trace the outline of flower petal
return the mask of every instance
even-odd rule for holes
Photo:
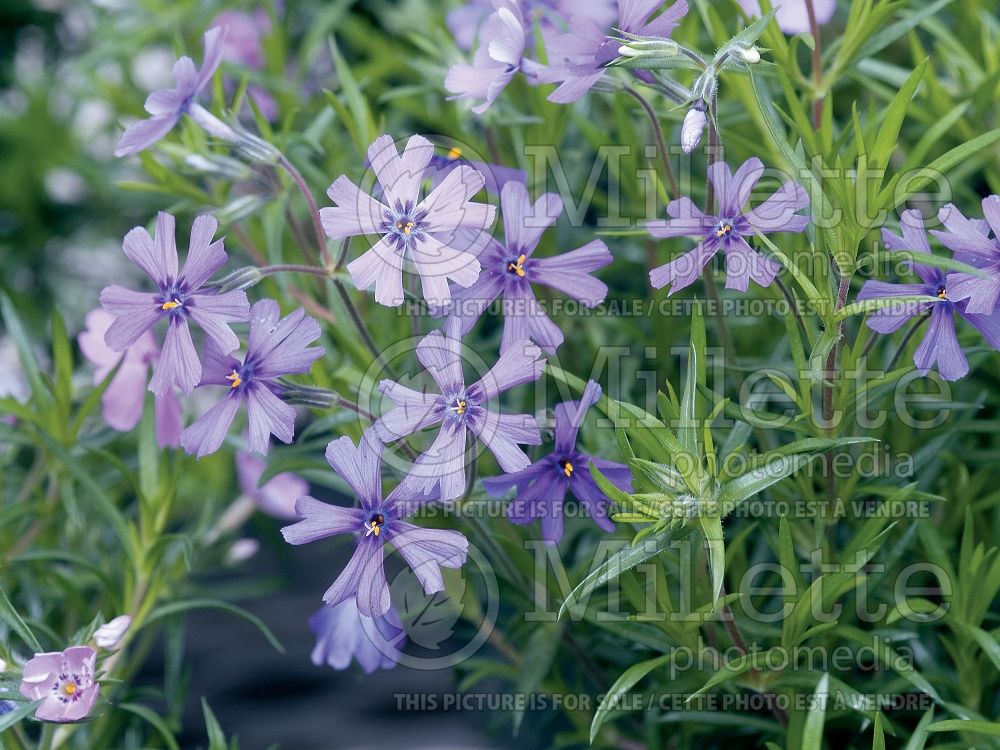
[[[242,399],[238,398],[234,393],[230,392],[181,433],[181,444],[185,451],[199,458],[215,452],[222,444],[236,414]]]
[[[190,394],[201,378],[201,365],[194,346],[188,324],[185,320],[175,317],[170,320],[160,357],[149,385],[149,390],[160,396],[175,385],[185,394]]]
[[[358,508],[349,508],[323,503],[307,495],[298,498],[295,504],[295,512],[300,520],[296,523],[283,527],[281,532],[286,542],[295,545],[300,545],[337,535],[357,532],[363,528],[364,520],[364,512]]]
[[[344,436],[332,441],[327,446],[325,455],[327,461],[337,474],[349,485],[364,507],[370,507],[381,499],[381,487],[380,464],[384,447],[370,429],[364,433],[356,447],[351,438]]]

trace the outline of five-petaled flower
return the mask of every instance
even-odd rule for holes
[[[719,208],[717,215],[706,215],[687,196],[674,200],[667,207],[668,220],[649,221],[646,226],[651,235],[658,238],[689,236],[701,240],[696,248],[668,263],[651,270],[649,275],[652,286],[658,289],[671,283],[670,294],[693,284],[709,260],[722,250],[726,257],[726,288],[747,291],[751,279],[762,286],[770,285],[781,268],[778,263],[755,252],[745,240],[756,231],[763,233],[804,231],[810,220],[808,216],[793,213],[809,204],[808,196],[802,185],[789,181],[763,203],[750,210],[742,210],[765,169],[760,160],[754,157],[743,163],[734,175],[726,163],[717,161],[708,168],[708,179],[712,183]]]
[[[181,434],[181,443],[186,451],[199,457],[212,453],[220,447],[241,404],[245,404],[249,423],[249,448],[259,453],[267,455],[270,434],[289,444],[294,436],[295,409],[281,400],[282,387],[277,380],[282,375],[307,373],[314,361],[323,355],[324,348],[307,346],[321,336],[320,327],[314,319],[305,316],[301,308],[281,319],[279,305],[273,300],[265,299],[254,304],[251,310],[247,352],[242,362],[233,357],[223,355],[209,339],[206,343],[204,372],[200,385],[221,385],[227,388],[226,395]]]
[[[356,596],[357,607],[361,615],[372,617],[386,614],[390,607],[390,596],[384,570],[385,545],[390,542],[412,570],[428,595],[444,590],[444,583],[440,567],[459,568],[466,562],[468,540],[458,531],[420,528],[404,519],[435,496],[416,493],[403,482],[383,498],[380,471],[383,446],[369,428],[357,446],[346,436],[328,443],[326,460],[357,496],[360,507],[344,507],[327,504],[308,496],[300,498],[296,507],[301,521],[281,529],[286,542],[298,545],[341,534],[355,534],[357,546],[350,561],[324,596],[324,602],[333,607]]]
[[[474,55],[472,64],[461,63],[451,66],[444,83],[445,88],[453,94],[450,99],[472,98],[485,100],[472,108],[473,112],[480,114],[490,107],[518,72],[523,70],[530,75],[538,72],[539,65],[523,57],[525,45],[525,24],[521,9],[513,0],[493,0],[496,10],[487,18],[479,32],[479,47]]]
[[[61,652],[38,653],[26,663],[23,670],[20,691],[26,697],[32,700],[41,700],[35,714],[36,718],[42,721],[65,723],[79,721],[90,714],[100,692],[100,686],[95,680],[96,652],[88,646],[73,646]]]
[[[608,499],[592,477],[589,468],[591,463],[613,484],[624,492],[632,492],[630,469],[625,465],[581,453],[576,446],[578,432],[590,407],[600,399],[602,389],[595,381],[588,381],[580,401],[562,402],[554,408],[555,438],[553,451],[522,471],[484,479],[483,486],[493,497],[501,497],[512,488],[517,493],[507,510],[507,516],[513,523],[526,524],[541,518],[542,537],[547,543],[556,544],[563,535],[563,509],[566,493],[569,489],[598,526],[607,531],[615,529],[608,512]]]
[[[460,496],[465,488],[465,453],[467,437],[470,432],[481,440],[491,451],[504,471],[513,472],[526,468],[531,462],[517,444],[537,445],[541,443],[540,431],[533,416],[526,414],[504,414],[490,408],[490,402],[510,388],[540,378],[544,365],[540,349],[529,341],[523,340],[512,343],[487,373],[472,385],[466,387],[462,358],[462,344],[453,325],[448,324],[446,335],[434,330],[416,346],[416,356],[440,389],[438,393],[418,391],[388,379],[379,383],[379,390],[396,405],[379,418],[374,425],[375,433],[385,442],[397,440],[420,430],[440,424],[440,429],[430,448],[415,461],[404,481],[418,491],[429,492],[440,482],[440,499],[447,501]]]
[[[406,634],[398,615],[391,606],[383,615],[368,617],[360,613],[355,599],[348,599],[335,606],[324,606],[309,619],[309,626],[316,638],[316,643],[311,655],[312,662],[317,666],[327,665],[336,670],[346,669],[354,658],[367,675],[379,669],[395,668],[399,658],[399,648]]]
[[[417,135],[411,136],[400,156],[391,137],[383,134],[368,147],[368,158],[382,191],[382,201],[361,191],[350,179],[342,175],[330,187],[327,194],[338,205],[320,210],[323,227],[332,240],[361,234],[382,235],[377,243],[346,267],[359,290],[375,286],[375,301],[388,306],[399,306],[404,298],[402,277],[406,259],[412,262],[421,280],[424,298],[434,306],[447,304],[450,299],[448,279],[463,287],[475,283],[480,271],[479,261],[467,249],[464,230],[481,233],[493,224],[495,207],[470,201],[484,186],[484,178],[478,171],[464,164],[453,169],[421,200],[421,186],[435,149],[429,140]]]
[[[594,240],[579,248],[559,255],[538,259],[532,257],[543,233],[557,219],[564,205],[556,193],[545,193],[532,206],[525,186],[519,183],[507,182],[500,193],[505,236],[503,244],[492,238],[480,257],[483,270],[478,281],[471,286],[453,293],[452,314],[463,334],[467,333],[489,305],[499,296],[503,296],[504,327],[500,350],[505,353],[515,342],[530,339],[548,353],[553,355],[564,339],[563,333],[546,314],[533,293],[531,284],[547,286],[571,296],[588,308],[601,304],[607,294],[607,285],[590,275],[613,261],[605,242]]]
[[[930,317],[928,330],[914,354],[914,363],[921,374],[925,375],[935,364],[942,377],[947,380],[957,380],[966,375],[970,367],[958,341],[954,317],[956,312],[979,331],[994,349],[1000,350],[1000,311],[984,314],[969,313],[966,301],[955,301],[948,281],[953,275],[931,266],[913,262],[912,269],[920,279],[919,283],[890,283],[877,280],[867,280],[858,295],[859,300],[877,299],[923,295],[933,298],[926,301],[904,301],[876,311],[867,319],[867,325],[877,333],[888,334],[897,331],[909,320],[916,317],[922,321]],[[886,229],[882,230],[883,242],[888,250],[905,250],[930,255],[931,251],[920,212],[915,210],[904,211],[900,220],[901,237]],[[964,261],[962,254],[958,253],[956,259]]]
[[[215,27],[204,33],[205,52],[202,66],[199,70],[187,55],[178,59],[173,68],[175,88],[153,91],[146,100],[144,107],[151,117],[137,122],[128,127],[121,137],[114,153],[119,157],[135,154],[148,149],[170,132],[184,114],[188,114],[202,127],[212,135],[231,141],[237,137],[234,131],[196,102],[196,96],[209,83],[222,60],[225,48],[225,37],[223,28]]]
[[[575,14],[569,18],[569,32],[551,35],[545,43],[549,64],[537,73],[538,82],[561,84],[547,97],[551,102],[570,103],[580,98],[604,76],[608,64],[618,58],[621,42],[609,35],[609,29],[587,15]],[[668,38],[689,10],[686,0],[678,0],[650,21],[650,16],[664,5],[663,0],[618,0],[619,18],[615,27],[618,31],[638,36]]]
[[[159,396],[165,394],[175,385],[185,394],[190,393],[201,377],[202,370],[188,325],[189,319],[198,324],[222,352],[226,353],[239,347],[239,339],[227,324],[248,320],[250,310],[247,295],[240,290],[219,294],[204,287],[210,276],[225,264],[228,258],[222,239],[212,242],[219,223],[213,217],[205,215],[196,218],[192,227],[188,255],[183,269],[178,274],[178,259],[175,240],[175,218],[161,211],[156,220],[155,241],[143,227],[136,227],[125,236],[123,246],[124,253],[153,280],[157,287],[157,292],[137,292],[115,285],[104,287],[100,296],[102,307],[117,317],[106,331],[105,342],[114,351],[123,352],[137,341],[160,320],[167,320],[168,328],[158,362],[148,389]]]

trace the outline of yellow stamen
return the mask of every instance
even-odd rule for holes
[[[731,233],[732,229],[730,224],[725,224],[716,231],[717,237],[722,237]]]
[[[375,536],[378,537],[380,533],[380,527],[377,523],[373,522],[372,525],[372,529]]]
[[[525,272],[523,269],[523,265],[527,256],[523,254],[518,258],[516,263],[512,262],[508,264],[507,271],[516,273],[520,277],[525,277]]]
[[[569,461],[565,461],[563,465],[563,469],[564,473],[567,477],[571,477],[574,469],[572,465]]]
[[[461,399],[457,401],[457,405],[451,408],[456,412],[457,415],[461,415],[465,413],[467,409],[467,404],[466,400]]]
[[[937,293],[937,297],[941,300],[947,300],[948,298],[946,290],[943,286]]]
[[[462,154],[462,150],[457,146],[450,149],[447,155],[448,159],[453,160],[461,158]]]
[[[415,226],[413,221],[408,221],[404,223],[403,221],[397,221],[397,228],[402,231],[405,235],[409,236],[411,234],[414,227]]]
[[[182,304],[179,300],[175,299],[168,301],[164,302],[161,306],[161,310],[171,310],[178,307],[182,306]]]
[[[77,687],[75,683],[66,683],[63,689],[66,694],[71,696],[75,694],[77,690]]]
[[[225,375],[226,379],[231,381],[231,388],[236,388],[242,384],[241,376],[234,369],[231,374],[226,376]]]

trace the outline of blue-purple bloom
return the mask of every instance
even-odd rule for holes
[[[136,154],[149,148],[171,131],[183,115],[187,114],[213,135],[228,140],[235,139],[236,133],[197,103],[196,96],[211,80],[223,57],[225,38],[224,30],[217,27],[211,29],[204,34],[205,55],[200,70],[187,55],[178,59],[173,68],[175,88],[153,91],[146,100],[144,108],[152,116],[128,127],[121,137],[114,154],[119,157]]]
[[[210,26],[225,29],[223,59],[235,63],[241,68],[262,72],[265,66],[263,39],[271,30],[271,18],[267,11],[260,7],[252,12],[237,10],[226,10],[221,13],[211,22]],[[277,103],[268,90],[258,84],[250,83],[247,88],[247,95],[253,99],[264,116],[269,120],[274,120],[278,113]],[[236,87],[236,81],[229,78],[226,82],[228,91]]]
[[[401,483],[383,499],[380,472],[383,444],[368,429],[356,447],[348,436],[329,442],[326,452],[327,462],[355,493],[361,507],[342,507],[321,502],[309,496],[301,497],[296,506],[300,521],[281,530],[287,543],[298,545],[341,534],[354,534],[357,545],[351,560],[322,598],[332,607],[355,598],[359,614],[369,617],[385,615],[392,605],[384,569],[385,544],[390,542],[411,569],[428,595],[445,589],[440,567],[459,568],[467,561],[468,541],[461,533],[451,530],[422,528],[404,520],[433,496],[416,493],[405,483]]]
[[[366,234],[381,235],[381,239],[360,257],[348,264],[347,268],[359,290],[375,287],[375,301],[388,306],[399,306],[404,299],[402,277],[405,261],[410,259],[421,279],[424,297],[435,307],[450,302],[449,278],[460,286],[470,286],[479,276],[480,264],[473,254],[456,248],[457,234],[463,230],[482,232],[493,224],[496,208],[470,200],[484,187],[484,176],[467,165],[459,165],[421,200],[421,185],[434,152],[433,143],[415,134],[408,141],[401,156],[391,137],[382,134],[368,148],[369,163],[379,183],[385,204],[362,190],[343,174],[330,187],[327,194],[338,205],[321,209],[321,219],[327,235],[333,239]]]
[[[151,330],[146,331],[122,352],[113,351],[105,342],[105,334],[116,318],[101,308],[89,312],[85,319],[85,330],[78,335],[78,343],[85,358],[95,366],[94,385],[100,384],[117,366],[117,371],[102,396],[102,416],[115,431],[128,432],[135,428],[142,416],[146,390],[148,369],[159,359],[160,353]],[[172,387],[164,393],[155,396],[154,403],[157,442],[160,447],[178,447],[180,434],[183,424],[181,405]]]
[[[355,600],[348,599],[335,606],[324,606],[310,618],[309,625],[316,638],[316,643],[311,655],[312,662],[317,666],[327,665],[336,670],[346,669],[354,658],[367,675],[381,669],[389,669],[396,666],[399,655],[399,646],[405,638],[405,632],[398,615],[391,605],[384,615],[369,617],[361,614]]]
[[[500,351],[505,352],[516,342],[528,339],[536,343],[548,354],[554,354],[565,338],[563,333],[546,314],[533,293],[531,284],[547,286],[574,298],[587,307],[595,307],[606,298],[608,287],[591,274],[614,260],[604,242],[595,240],[579,248],[559,255],[538,259],[532,257],[544,231],[557,220],[563,209],[562,199],[555,193],[545,193],[532,205],[524,185],[510,181],[501,190],[501,204],[505,235],[503,244],[492,238],[479,258],[483,269],[477,282],[468,288],[454,291],[452,303],[452,319],[465,335],[495,298],[502,295],[505,320]]]
[[[239,485],[244,496],[263,512],[275,518],[286,519],[296,519],[295,504],[297,500],[308,492],[309,484],[305,479],[291,472],[279,472],[260,485],[260,479],[267,467],[265,459],[240,450],[236,455],[236,472]]]
[[[535,418],[527,414],[503,414],[490,408],[490,402],[512,387],[538,379],[545,365],[539,348],[525,340],[514,342],[499,357],[495,365],[476,383],[466,387],[462,364],[461,341],[453,325],[448,325],[446,335],[434,330],[417,345],[416,356],[440,388],[438,393],[420,392],[388,379],[379,383],[379,390],[396,405],[379,418],[372,428],[383,441],[393,441],[437,424],[442,425],[430,448],[415,461],[404,482],[418,491],[429,492],[440,482],[440,499],[446,501],[460,496],[465,488],[465,449],[468,432],[477,437],[491,450],[505,472],[515,472],[526,468],[531,462],[517,444],[539,445],[542,441]]]
[[[955,253],[956,259],[979,268],[982,275],[958,272],[947,274],[948,297],[955,301],[967,300],[966,309],[968,313],[988,315],[995,310],[1000,299],[1000,196],[992,195],[983,199],[982,207],[985,220],[968,219],[952,203],[942,207],[939,213],[939,218],[948,231],[931,230],[931,234]]]
[[[557,103],[570,103],[582,97],[604,76],[607,65],[619,57],[621,42],[609,35],[609,27],[597,23],[591,16],[576,14],[569,18],[569,32],[550,35],[546,42],[548,66],[538,71],[538,82],[560,84],[547,98]],[[663,6],[663,0],[618,0],[619,18],[615,28],[620,32],[646,37],[668,38],[689,10],[686,0],[678,0],[650,21],[650,16]]]
[[[247,350],[243,362],[220,352],[208,339],[205,350],[205,366],[200,385],[218,385],[227,387],[226,395],[181,434],[181,444],[187,452],[201,457],[214,452],[220,447],[240,406],[245,404],[249,423],[249,446],[252,451],[266,455],[269,448],[269,436],[273,435],[285,443],[291,443],[294,433],[295,409],[280,399],[283,389],[277,380],[282,375],[307,373],[314,361],[324,354],[323,347],[308,347],[321,335],[320,327],[314,319],[305,316],[301,308],[281,319],[277,301],[265,299],[254,304],[251,310]]]
[[[726,288],[747,291],[751,279],[762,286],[770,285],[781,268],[778,263],[755,252],[744,238],[752,237],[755,230],[764,233],[805,231],[810,217],[793,213],[798,209],[807,207],[809,200],[804,187],[790,180],[763,203],[747,211],[742,210],[765,168],[756,156],[743,163],[734,175],[726,163],[718,161],[709,167],[708,178],[714,187],[718,210],[717,216],[704,214],[687,196],[674,200],[667,207],[668,220],[649,221],[646,226],[652,236],[659,238],[688,236],[701,240],[696,248],[668,263],[651,270],[649,275],[652,286],[658,289],[671,283],[670,295],[694,283],[709,260],[722,250],[726,258]]]
[[[561,22],[570,15],[585,15],[603,28],[611,25],[617,15],[615,0],[517,0],[517,6],[527,26],[533,17],[538,17],[545,28],[549,25]],[[485,19],[495,10],[493,0],[470,0],[466,4],[450,11],[447,16],[447,24],[459,46],[464,49],[472,48]]]
[[[542,537],[547,543],[556,544],[563,535],[563,509],[566,493],[569,489],[598,526],[607,531],[614,530],[614,523],[609,519],[608,499],[589,473],[590,462],[613,484],[624,492],[632,492],[630,470],[624,465],[581,453],[576,446],[578,432],[590,407],[600,399],[602,389],[595,381],[588,381],[581,400],[561,403],[554,408],[555,440],[553,452],[521,471],[483,480],[483,486],[490,495],[499,498],[512,488],[517,493],[507,510],[507,516],[513,523],[526,524],[541,518]]]
[[[495,11],[486,20],[479,32],[479,46],[473,57],[472,64],[460,63],[450,68],[444,83],[446,89],[453,94],[449,99],[471,98],[485,100],[471,108],[474,113],[481,114],[494,102],[519,71],[523,71],[530,76],[538,72],[540,65],[523,57],[526,40],[525,22],[520,7],[512,0],[494,0]]]
[[[185,394],[190,393],[201,377],[202,368],[197,355],[188,325],[189,320],[196,322],[223,353],[228,353],[239,346],[239,339],[227,324],[247,320],[251,311],[244,291],[233,291],[222,294],[203,288],[209,277],[225,264],[228,258],[222,239],[212,242],[219,223],[213,217],[205,215],[195,218],[192,228],[187,259],[179,274],[175,238],[175,218],[161,211],[157,217],[155,241],[143,227],[136,227],[125,236],[123,246],[124,253],[149,276],[158,288],[152,293],[132,291],[117,285],[105,287],[100,296],[102,307],[117,317],[106,332],[105,341],[113,351],[123,352],[158,322],[165,319],[168,326],[158,363],[148,389],[161,397],[175,385]]]
[[[937,299],[924,301],[909,301],[875,311],[866,321],[870,329],[883,334],[893,333],[913,318],[930,319],[928,329],[914,356],[914,363],[921,375],[925,375],[936,365],[943,379],[956,381],[968,373],[969,364],[958,341],[954,317],[956,312],[979,331],[992,347],[1000,352],[1000,310],[986,314],[969,313],[966,300],[955,301],[948,283],[952,276],[935,267],[914,263],[912,269],[920,279],[919,283],[896,284],[875,280],[866,281],[858,296],[859,300],[925,295]],[[909,210],[902,213],[900,221],[901,237],[883,228],[882,236],[885,247],[890,250],[904,250],[931,255],[931,250],[920,211]],[[963,252],[956,250],[956,259],[964,263],[967,259]]]

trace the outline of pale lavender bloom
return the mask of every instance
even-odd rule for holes
[[[236,470],[238,482],[243,493],[248,497],[264,512],[273,517],[281,519],[296,519],[295,504],[297,499],[308,493],[309,485],[305,479],[291,472],[282,472],[275,475],[261,485],[259,483],[267,465],[265,460],[247,452],[239,451],[236,455]]]
[[[301,521],[281,529],[286,542],[298,545],[341,534],[355,534],[357,546],[348,564],[324,595],[324,601],[332,607],[354,598],[360,614],[369,617],[384,615],[390,610],[390,595],[384,569],[385,544],[391,543],[411,569],[428,595],[444,590],[444,582],[440,568],[459,568],[466,562],[468,540],[458,531],[422,528],[404,520],[431,496],[417,494],[403,482],[383,499],[380,472],[383,445],[368,429],[356,447],[348,436],[329,442],[326,453],[327,462],[355,493],[361,507],[344,507],[327,504],[308,496],[300,498],[296,507]]]
[[[992,195],[983,199],[982,207],[985,220],[967,219],[952,203],[941,208],[939,218],[948,231],[931,230],[931,234],[955,253],[957,259],[981,269],[983,276],[957,272],[947,274],[948,297],[956,301],[967,300],[966,311],[970,313],[989,315],[995,310],[1000,299],[1000,196]]]
[[[590,275],[614,260],[604,242],[595,240],[579,248],[559,255],[538,259],[532,257],[545,229],[554,223],[563,210],[562,199],[555,193],[545,193],[533,205],[523,184],[509,181],[501,190],[501,204],[504,227],[504,243],[492,239],[479,258],[483,270],[476,284],[453,293],[452,320],[465,335],[489,305],[499,296],[503,295],[504,327],[500,350],[503,354],[516,342],[531,340],[549,354],[554,354],[564,339],[563,333],[546,314],[532,291],[532,283],[555,289],[577,300],[586,307],[594,307],[606,299],[607,285]]]
[[[361,614],[355,600],[348,599],[335,606],[324,606],[309,619],[309,626],[316,637],[316,643],[311,655],[312,663],[317,666],[327,665],[336,670],[346,669],[354,658],[367,675],[381,669],[390,669],[396,666],[399,655],[399,645],[405,638],[405,632],[397,613],[391,606],[383,615],[368,617]]]
[[[321,209],[320,213],[325,231],[333,239],[366,234],[381,235],[381,239],[360,257],[348,264],[347,268],[359,290],[375,287],[375,301],[388,306],[399,306],[404,299],[402,277],[405,261],[409,258],[420,277],[424,296],[434,306],[445,304],[450,300],[449,279],[461,286],[470,286],[478,277],[481,265],[471,253],[455,248],[456,233],[466,230],[481,232],[492,226],[495,216],[495,207],[470,201],[484,186],[484,176],[467,165],[456,167],[421,201],[421,184],[434,151],[431,141],[417,135],[410,137],[401,156],[391,137],[383,134],[368,149],[369,162],[380,185],[385,203],[362,191],[343,174],[329,188],[328,195],[338,205]]]
[[[539,82],[561,84],[547,97],[551,102],[566,103],[576,101],[588,91],[604,76],[607,65],[619,57],[621,42],[611,36],[609,28],[584,15],[573,15],[569,20],[569,33],[549,34],[546,44],[548,67],[542,69],[537,76]],[[618,0],[619,14],[616,31],[646,37],[668,38],[689,10],[686,0],[678,0],[650,21],[650,16],[664,5],[663,0]]]
[[[101,688],[94,680],[96,661],[96,653],[92,648],[84,646],[73,646],[62,652],[37,653],[24,667],[20,691],[28,699],[41,701],[34,717],[42,721],[63,723],[79,721],[88,716],[92,710]]]
[[[222,59],[225,41],[223,29],[213,28],[204,34],[205,53],[201,70],[197,69],[192,59],[186,56],[179,58],[173,68],[175,88],[153,91],[147,99],[144,106],[151,117],[129,126],[120,139],[114,154],[119,157],[136,154],[149,148],[171,131],[184,114],[188,114],[200,125],[213,135],[229,140],[237,137],[230,129],[196,102],[197,95],[211,80]]]
[[[429,492],[440,482],[440,498],[446,501],[460,496],[465,488],[465,450],[467,436],[470,432],[489,448],[504,471],[513,472],[526,468],[531,462],[517,444],[539,445],[542,439],[534,417],[527,414],[503,414],[488,407],[505,390],[540,378],[544,365],[539,348],[525,340],[514,342],[500,356],[493,368],[474,384],[467,388],[463,371],[460,340],[453,324],[449,324],[446,335],[434,330],[417,345],[416,356],[440,389],[439,393],[419,392],[387,378],[379,384],[379,390],[396,405],[376,421],[372,429],[384,442],[392,441],[440,423],[440,430],[429,449],[418,458],[404,481],[418,491]]]
[[[452,93],[450,100],[466,98],[483,99],[482,103],[472,107],[473,112],[481,114],[491,105],[519,71],[533,76],[541,66],[524,58],[525,42],[525,24],[520,7],[512,0],[493,0],[496,10],[485,21],[479,35],[479,47],[474,55],[472,64],[456,64],[450,68],[444,83],[445,88]]]
[[[246,405],[249,424],[249,446],[252,451],[266,455],[269,448],[269,436],[273,435],[285,443],[291,443],[294,435],[295,409],[281,400],[282,387],[277,380],[282,375],[307,373],[314,361],[323,355],[324,348],[307,346],[321,336],[320,327],[314,319],[305,316],[301,308],[282,319],[277,301],[266,299],[254,304],[251,310],[247,350],[243,361],[224,355],[208,339],[206,343],[204,371],[200,385],[219,385],[227,387],[226,395],[181,434],[181,444],[187,452],[201,457],[214,452],[220,447],[240,406]]]
[[[617,17],[616,0],[517,0],[516,5],[528,27],[531,18],[538,17],[546,29],[572,15],[581,15],[589,18],[602,27],[609,27]],[[464,5],[449,11],[447,18],[447,24],[455,39],[457,45],[464,49],[471,49],[484,22],[494,10],[493,0],[471,0]]]
[[[770,285],[781,268],[778,263],[755,252],[744,238],[753,237],[755,229],[762,233],[805,231],[810,216],[793,213],[809,204],[808,196],[802,186],[794,182],[787,182],[764,202],[749,211],[742,210],[765,168],[756,156],[743,163],[734,176],[725,162],[716,162],[709,167],[708,178],[714,187],[718,210],[717,215],[706,215],[687,196],[671,201],[667,208],[668,219],[649,222],[646,226],[652,236],[659,238],[689,236],[701,240],[696,248],[671,262],[651,270],[649,275],[652,286],[658,289],[671,284],[669,295],[693,284],[709,260],[722,250],[726,258],[726,288],[747,291],[751,279],[762,286]]]
[[[101,308],[89,312],[85,319],[85,330],[80,333],[77,340],[84,357],[95,366],[94,385],[100,384],[118,366],[118,370],[102,396],[102,414],[108,425],[121,432],[128,432],[135,428],[142,416],[146,390],[148,368],[156,363],[160,354],[151,330],[146,331],[122,352],[113,351],[105,342],[105,335],[116,317]],[[161,447],[178,447],[180,434],[183,425],[181,404],[172,388],[154,397],[154,407],[157,443]]]
[[[695,106],[688,110],[683,121],[681,135],[681,145],[684,153],[691,153],[697,147],[701,140],[707,123],[707,117],[703,106]]]
[[[919,283],[891,283],[875,280],[866,281],[858,296],[858,300],[877,299],[925,294],[937,300],[902,303],[876,311],[866,321],[870,329],[883,334],[892,334],[913,318],[930,316],[929,325],[923,340],[914,355],[914,363],[921,375],[926,375],[935,365],[945,380],[958,380],[968,373],[969,365],[958,341],[954,317],[956,312],[979,331],[992,347],[1000,352],[1000,310],[987,314],[969,313],[966,300],[954,301],[948,283],[953,275],[931,266],[914,263],[912,269],[920,279]],[[888,250],[904,250],[931,255],[931,250],[919,210],[904,211],[900,220],[902,238],[883,228],[881,237]],[[959,250],[955,257],[965,263],[965,258]]]
[[[553,452],[521,471],[483,480],[483,486],[490,495],[499,498],[512,488],[517,493],[507,510],[507,517],[514,523],[527,524],[537,519],[541,520],[542,537],[547,543],[556,544],[563,535],[563,509],[566,493],[569,489],[598,526],[606,531],[614,531],[614,524],[609,518],[608,499],[590,474],[589,463],[593,464],[613,484],[624,492],[632,493],[630,472],[627,466],[581,453],[576,446],[578,432],[590,407],[600,399],[602,389],[595,381],[588,381],[581,400],[561,403],[554,408],[555,440]]]
[[[786,34],[793,35],[810,31],[810,26],[806,0],[772,0],[772,5],[776,10],[775,19],[780,29]],[[813,0],[813,7],[816,18],[817,25],[824,25],[832,19],[836,6],[836,0]],[[739,4],[747,15],[751,17],[761,17],[761,9],[759,0],[738,0]]]
[[[218,223],[212,216],[198,216],[193,223],[186,262],[179,274],[175,237],[175,218],[161,211],[158,215],[154,240],[143,227],[136,227],[125,236],[123,246],[124,253],[156,283],[156,293],[135,292],[116,285],[105,287],[100,294],[101,305],[117,318],[106,331],[105,342],[114,351],[123,352],[137,341],[159,321],[167,319],[168,328],[157,366],[148,388],[157,395],[163,395],[176,385],[185,394],[190,393],[201,377],[201,368],[188,325],[189,319],[198,324],[224,354],[239,346],[239,339],[227,324],[248,320],[250,309],[245,291],[233,291],[222,294],[203,288],[209,277],[225,264],[228,258],[221,239],[212,242]]]

